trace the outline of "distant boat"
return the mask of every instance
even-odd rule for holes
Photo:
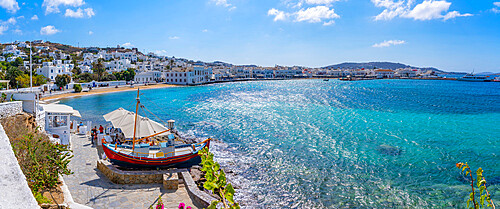
[[[329,79],[323,79],[323,81],[329,81]]]
[[[500,82],[500,77],[495,77],[493,81],[496,82]]]
[[[470,74],[468,74],[462,77],[457,79],[458,81],[462,81],[477,82],[488,82],[492,80],[488,77],[490,76],[481,76],[475,75],[472,73]]]

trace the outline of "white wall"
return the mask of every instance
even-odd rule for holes
[[[9,139],[6,134],[2,126],[0,124],[0,156],[2,156],[2,160],[0,160],[0,182],[0,204],[0,208],[40,208],[29,187],[28,186],[26,179],[20,167],[12,149]]]

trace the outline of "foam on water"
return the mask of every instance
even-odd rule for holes
[[[500,176],[500,83],[473,83],[450,81],[396,80],[379,80],[356,82],[309,80],[294,80],[290,81],[274,81],[229,83],[204,86],[144,90],[142,103],[163,120],[175,119],[177,129],[185,136],[200,138],[212,137],[221,141],[213,144],[211,148],[217,160],[228,170],[235,172],[228,177],[239,188],[236,198],[247,207],[268,208],[274,206],[297,208],[311,207],[356,208],[385,208],[389,207],[434,208],[463,206],[468,187],[459,180],[459,174],[454,164],[458,162],[467,162],[474,167],[483,167],[486,178]],[[79,110],[84,118],[103,123],[102,115],[119,107],[133,109],[135,92],[116,93],[63,100],[62,103],[68,104]],[[379,151],[379,145],[390,145],[401,149],[401,155],[385,155]]]

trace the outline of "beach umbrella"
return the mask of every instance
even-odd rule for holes
[[[137,123],[135,123],[135,113],[122,109],[124,108],[120,108],[103,116],[105,120],[111,122],[115,128],[120,128],[124,134],[125,138],[133,138],[134,134],[134,124],[136,124],[136,135],[135,133],[136,138],[146,137],[169,129],[159,123],[142,116],[137,116]],[[170,132],[166,132],[164,133],[158,135],[163,136],[171,134]]]

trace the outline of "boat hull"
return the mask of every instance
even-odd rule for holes
[[[475,82],[489,82],[492,80],[484,79],[473,79],[461,78],[456,79],[459,81]]]
[[[106,155],[109,159],[111,163],[119,166],[133,168],[160,168],[158,167],[166,168],[187,168],[192,166],[201,163],[201,157],[199,156],[198,151],[194,151],[188,154],[164,158],[155,158],[141,157],[130,155],[124,153],[118,152],[116,150],[109,148],[107,144],[102,144],[103,150]],[[201,149],[209,146],[209,140],[202,145]]]

